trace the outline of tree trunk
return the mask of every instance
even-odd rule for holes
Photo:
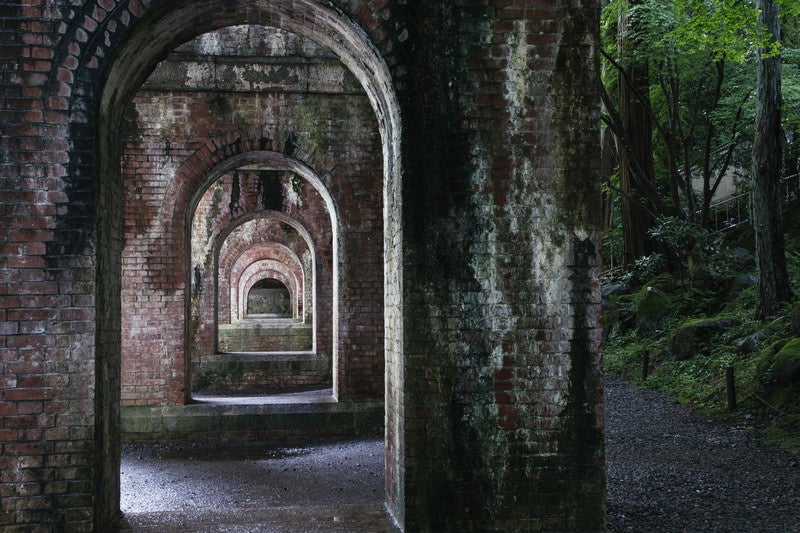
[[[759,272],[759,288],[755,314],[758,319],[774,315],[779,311],[781,303],[789,300],[792,296],[787,273],[783,232],[782,202],[780,185],[781,145],[781,63],[779,54],[770,55],[761,50],[759,54],[757,65],[757,95],[755,131],[753,146],[753,211],[755,238]],[[758,0],[759,18],[775,39],[780,35],[778,9],[774,0]]]
[[[628,52],[635,47],[626,34],[635,23],[635,19],[629,19],[624,12],[619,21],[620,53],[625,70],[619,77],[619,112],[625,136],[629,141],[635,161],[631,161],[625,150],[619,149],[620,187],[622,192],[621,211],[621,219],[623,230],[624,263],[629,266],[638,258],[653,252],[653,244],[647,232],[654,223],[646,196],[639,191],[635,183],[637,176],[632,166],[637,165],[641,171],[638,178],[654,182],[654,171],[652,145],[652,123],[649,111],[649,103],[641,100],[649,95],[649,71],[647,63],[634,60]],[[635,0],[631,4],[641,3]]]

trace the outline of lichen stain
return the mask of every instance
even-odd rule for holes
[[[514,23],[514,29],[508,35],[508,46],[509,52],[508,56],[507,79],[505,85],[506,97],[511,121],[518,130],[521,126],[518,121],[526,114],[529,83],[528,79],[532,72],[528,65],[528,55],[527,32],[525,28],[526,21],[517,19]]]
[[[302,208],[303,204],[302,200],[303,186],[305,180],[295,174],[291,174],[287,180],[286,179],[283,186],[284,192],[284,196],[286,203],[286,207],[289,212],[294,208]]]
[[[552,87],[555,109],[553,124],[556,155],[558,201],[564,226],[574,228],[597,228],[600,223],[600,210],[596,208],[600,201],[599,156],[599,130],[595,139],[591,139],[586,124],[599,124],[599,84],[596,49],[597,43],[589,37],[597,33],[592,24],[593,18],[585,15],[592,10],[576,8],[574,13],[564,17],[564,37],[558,49]]]
[[[195,62],[186,64],[184,68],[185,70],[184,78],[188,87],[202,87],[210,80],[214,79],[215,75],[214,67],[212,63],[204,63]]]

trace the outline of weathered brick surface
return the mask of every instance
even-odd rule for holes
[[[335,206],[330,256],[331,272],[331,358],[334,386],[349,399],[387,398],[387,506],[407,530],[600,530],[603,524],[602,409],[597,248],[597,0],[479,1],[342,0],[334,3],[305,0],[85,0],[0,1],[0,327],[0,527],[4,529],[105,530],[119,508],[119,421],[123,359],[133,338],[152,347],[142,365],[142,396],[166,404],[183,402],[187,393],[187,293],[192,274],[185,256],[191,233],[186,217],[208,180],[250,163],[248,153],[292,151],[309,166],[270,156],[314,186]],[[164,89],[160,84],[138,91],[161,57],[194,35],[234,24],[266,24],[308,36],[350,68],[367,96],[284,94],[239,94],[240,115],[217,108],[193,86],[194,95],[169,94],[166,137],[151,120],[135,135],[136,107]],[[325,65],[290,71],[292,84],[336,72]],[[266,63],[251,82],[266,83],[275,69]],[[316,130],[320,118],[308,108],[328,110],[324,122],[340,128]],[[143,308],[134,324],[127,297]],[[160,177],[147,186],[135,176]]]
[[[192,361],[193,390],[197,393],[272,394],[303,390],[331,388],[331,361],[303,352],[311,342],[311,331],[307,326],[278,328],[273,326],[270,331],[255,331],[258,325],[254,324],[238,326],[221,326],[220,343],[230,342],[234,336],[237,346],[253,343],[253,351],[270,352],[257,354],[226,353],[195,357]]]
[[[153,405],[182,402],[191,381],[184,370],[191,358],[230,348],[219,344],[217,324],[229,323],[240,315],[242,273],[256,260],[281,261],[310,291],[304,304],[314,325],[315,351],[328,361],[333,355],[333,284],[364,286],[371,278],[370,293],[347,290],[339,303],[345,307],[363,307],[365,300],[380,313],[382,268],[379,261],[359,270],[359,280],[333,279],[334,223],[339,233],[380,243],[382,222],[379,209],[356,207],[366,199],[376,205],[382,183],[372,177],[380,173],[373,114],[364,97],[352,93],[354,84],[339,65],[337,74],[328,56],[296,39],[289,41],[290,52],[298,48],[308,57],[300,67],[320,60],[333,75],[327,87],[313,87],[299,94],[293,72],[286,74],[285,57],[278,72],[266,72],[256,94],[251,85],[240,87],[239,78],[224,69],[225,59],[215,62],[215,69],[199,69],[195,55],[235,48],[231,42],[242,30],[212,34],[178,49],[185,62],[171,60],[159,67],[157,81],[148,80],[129,111],[129,138],[122,164],[126,187],[126,244],[123,254],[123,401],[125,405]],[[258,162],[258,152],[278,151],[303,160],[305,164],[325,170],[325,180],[347,180],[348,188],[334,191],[329,207],[316,189],[301,176],[273,165],[260,170],[238,168],[217,177],[212,162],[253,151],[246,163]],[[340,326],[341,349],[335,351],[342,360],[360,352],[350,350],[349,333],[357,327],[371,331],[368,358],[375,360],[382,338],[382,321],[362,321],[356,316]],[[365,383],[351,387],[342,379],[342,390],[378,391],[382,369],[374,364],[369,374],[346,376]],[[183,221],[191,219],[191,258],[185,257]],[[245,80],[256,79],[259,65],[248,63]],[[276,250],[262,251],[271,244],[286,246],[294,258]],[[329,208],[359,216],[332,218]],[[181,321],[187,295],[191,300],[191,313]],[[311,266],[302,273],[302,259],[311,254]],[[355,255],[335,259],[344,265],[359,257]],[[184,353],[186,329],[191,338],[188,353]],[[380,256],[376,245],[371,253],[358,244],[367,254]],[[196,190],[205,190],[195,205]],[[241,59],[229,68],[242,69]],[[251,31],[249,44],[259,41]],[[187,261],[192,279],[187,281]]]
[[[412,529],[602,529],[603,481],[597,279],[598,272],[595,155],[597,117],[594,60],[598,11],[597,3],[567,2],[488,2],[459,8],[434,1],[417,10],[402,63],[415,65],[404,79],[418,99],[402,99],[404,117],[426,116],[426,127],[404,131],[404,174],[404,256],[424,259],[407,261],[403,276],[403,390],[399,394],[406,416],[396,423],[406,460],[396,479],[404,475],[406,484],[388,488],[403,493],[405,524]],[[436,495],[450,494],[452,505]],[[435,74],[444,71],[452,74],[446,79]]]

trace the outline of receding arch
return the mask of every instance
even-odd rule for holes
[[[232,322],[244,318],[244,312],[247,293],[254,283],[258,282],[260,273],[267,268],[278,276],[274,279],[282,282],[287,288],[294,301],[303,296],[305,274],[301,260],[293,251],[282,245],[271,242],[265,242],[251,247],[244,253],[240,254],[238,258],[230,263],[227,273],[220,273],[220,277],[229,275],[230,311],[230,318]],[[313,288],[313,272],[311,276]]]
[[[295,267],[305,273],[304,285],[308,285],[303,291],[306,298],[303,304],[315,318],[312,322],[314,345],[317,346],[318,324],[317,317],[318,313],[317,309],[323,302],[318,302],[317,295],[319,284],[334,283],[334,279],[326,281],[319,279],[316,252],[317,244],[306,228],[298,221],[282,213],[271,211],[248,214],[235,221],[220,232],[214,252],[213,271],[216,278],[214,285],[219,288],[214,305],[217,316],[216,323],[229,322],[234,315],[234,307],[239,303],[231,297],[233,288],[230,282],[230,273],[236,262],[250,251],[249,260],[253,259],[252,251],[258,247],[275,247],[275,242],[266,242],[256,236],[253,241],[238,241],[237,249],[226,251],[226,243],[231,243],[229,236],[238,230],[254,224],[282,224],[291,228],[305,245],[308,265],[304,265],[304,260],[286,246],[281,247],[296,260]],[[335,329],[336,321],[333,311],[333,302],[327,302],[326,307],[330,308],[330,323],[325,326],[326,330]],[[335,344],[325,351],[335,360]],[[256,251],[255,257],[260,257],[264,253]]]
[[[398,406],[402,404],[402,291],[401,260],[402,256],[400,148],[400,113],[387,65],[364,31],[332,4],[301,0],[286,2],[199,0],[178,0],[171,2],[156,2],[125,14],[133,19],[121,24],[117,13],[100,22],[88,45],[81,50],[77,68],[71,65],[75,57],[69,56],[53,69],[53,82],[61,71],[75,72],[71,108],[97,117],[96,141],[99,212],[113,213],[120,190],[120,170],[118,166],[120,151],[120,125],[126,108],[138,88],[160,59],[178,44],[207,31],[234,24],[262,24],[283,28],[308,37],[329,47],[361,82],[376,114],[383,154],[384,251],[386,268],[384,277],[387,375],[395,392],[387,403],[387,421],[400,428]],[[118,251],[113,244],[120,241],[120,227],[112,220],[101,218],[97,224],[100,262],[97,290],[110,313],[98,313],[98,332],[119,330]],[[110,365],[106,373],[113,379],[98,378],[97,397],[118,397],[119,365],[113,358],[114,347],[98,334],[96,358],[99,366]],[[98,435],[97,450],[108,450],[118,438],[119,429],[110,417],[98,413]],[[97,525],[104,525],[119,509],[118,487],[98,500]],[[119,478],[118,450],[109,460],[98,461],[96,479]],[[387,453],[400,457],[401,431],[395,431]],[[97,73],[102,77],[98,101],[92,87]],[[399,493],[403,489],[398,478],[394,491]],[[117,32],[108,26],[112,22],[120,28]]]
[[[261,279],[252,285],[246,293],[245,317],[249,317],[259,315],[273,315],[279,317],[291,317],[291,294],[286,284],[279,280],[273,277],[267,277]],[[260,301],[261,296],[259,291],[274,293],[277,297],[270,298],[265,301]]]
[[[262,303],[258,301],[257,291],[271,290],[278,291],[283,295],[286,302],[285,313],[279,316],[297,317],[296,303],[300,295],[296,292],[292,292],[292,282],[298,281],[289,279],[283,272],[259,266],[257,271],[240,283],[240,291],[244,297],[242,307],[241,316],[246,319],[258,314],[276,314],[283,313],[282,304],[278,302],[276,306],[272,306],[271,302]]]
[[[270,254],[248,264],[241,273],[237,282],[231,281],[232,288],[236,282],[238,298],[236,309],[231,305],[231,320],[244,317],[247,313],[245,307],[247,294],[259,281],[268,277],[280,282],[285,285],[290,294],[292,317],[304,321],[306,320],[302,313],[305,293],[311,286],[305,282],[309,277],[299,257],[292,252],[293,258],[292,262],[276,261]],[[278,265],[273,267],[272,264]]]

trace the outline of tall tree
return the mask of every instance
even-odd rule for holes
[[[647,59],[635,53],[640,32],[636,28],[637,20],[635,7],[642,4],[642,0],[628,0],[631,8],[620,10],[618,25],[618,44],[621,67],[619,72],[618,95],[619,131],[617,136],[618,154],[621,197],[621,214],[623,233],[623,263],[631,266],[636,259],[652,252],[653,246],[647,230],[654,224],[653,210],[648,199],[647,189],[655,190],[652,142],[652,126],[649,97],[649,67]]]
[[[756,0],[759,11],[759,21],[768,31],[769,43],[758,50],[757,69],[757,103],[753,149],[753,207],[754,227],[759,274],[758,296],[755,314],[759,319],[776,314],[781,304],[792,297],[786,266],[783,220],[781,206],[780,167],[782,159],[781,105],[781,62],[779,47],[773,45],[780,40],[779,10],[775,0]]]
[[[747,95],[751,93],[750,76],[744,80],[732,78],[731,73],[744,70],[749,49],[744,43],[752,42],[754,7],[745,0],[707,0],[616,0],[604,10],[605,64],[617,78],[606,75],[605,110],[603,120],[615,137],[619,161],[619,184],[627,248],[637,257],[647,252],[646,244],[637,248],[629,235],[648,230],[652,214],[706,222],[712,200],[720,184],[735,163],[734,156],[743,136],[740,129],[744,124],[742,114]],[[617,39],[612,49],[610,38],[612,23]]]

